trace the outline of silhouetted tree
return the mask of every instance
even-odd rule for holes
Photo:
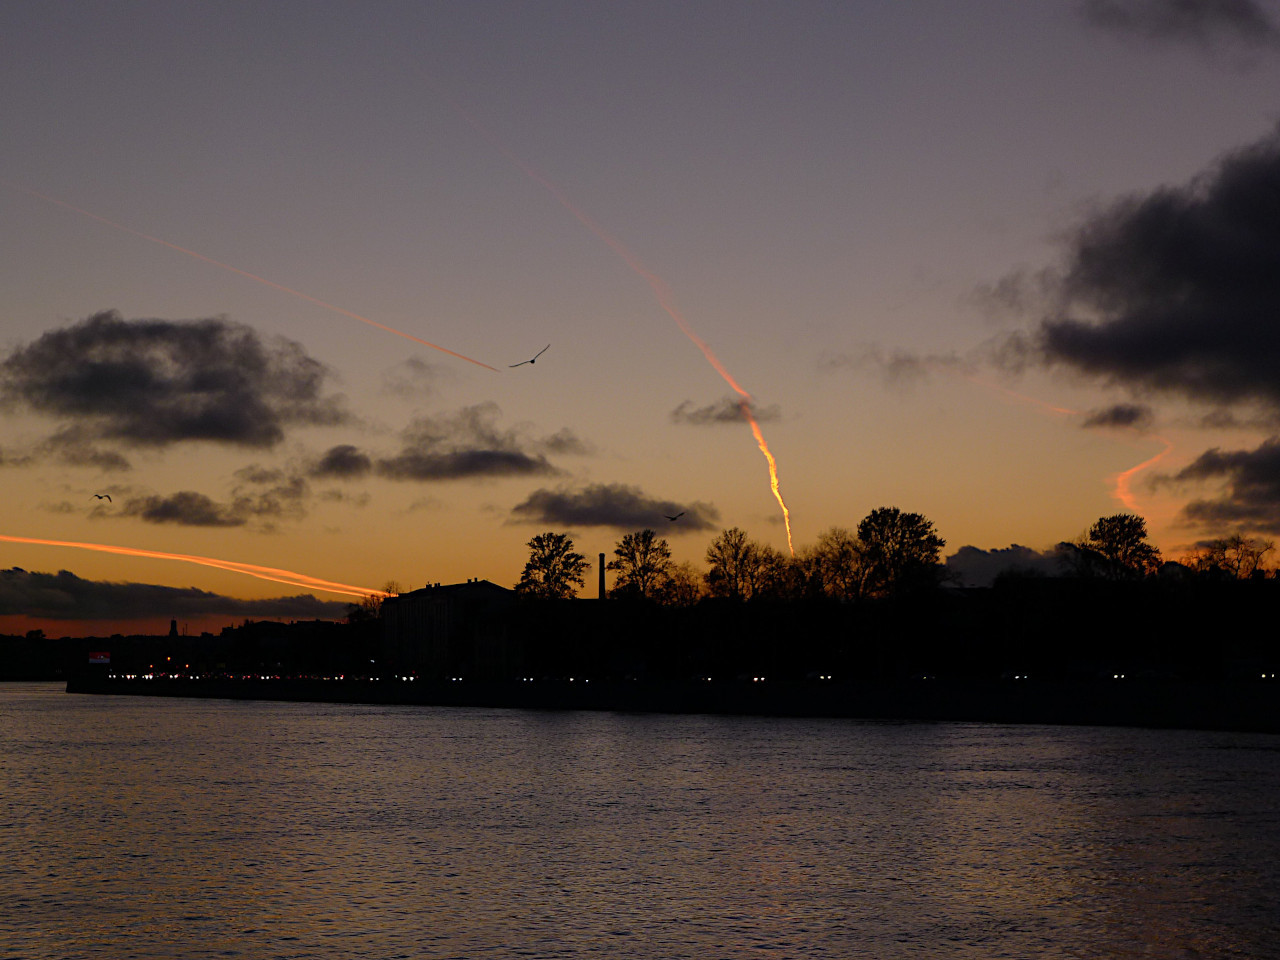
[[[586,558],[574,550],[574,543],[566,534],[546,532],[533,537],[527,545],[530,549],[530,557],[515,588],[521,596],[546,599],[568,598],[574,596],[575,588],[585,586],[584,574],[588,565]]]
[[[1185,564],[1200,573],[1232,579],[1248,579],[1263,573],[1263,560],[1274,548],[1274,543],[1270,541],[1249,539],[1240,534],[1230,536],[1213,540],[1201,545],[1192,555],[1184,559]]]
[[[1160,565],[1160,552],[1146,540],[1147,532],[1145,519],[1137,515],[1121,513],[1100,518],[1079,541],[1059,545],[1068,564],[1077,575],[1101,577],[1116,580],[1138,579],[1155,573]]]
[[[697,604],[706,594],[703,575],[688,561],[669,566],[666,579],[658,593],[658,600],[666,606],[679,607],[691,607]]]
[[[658,537],[653,529],[646,529],[638,532],[626,534],[614,549],[614,559],[608,562],[607,569],[617,572],[613,594],[643,598],[654,598],[661,590],[668,576],[671,565],[671,550],[666,540]]]
[[[874,510],[860,522],[857,532],[857,542],[863,568],[860,574],[863,595],[870,596],[898,595],[938,584],[940,552],[946,541],[937,534],[931,521],[917,513],[905,513],[894,507],[882,507]]]
[[[754,596],[758,588],[765,561],[761,546],[749,538],[739,527],[723,530],[708,546],[706,557],[710,569],[705,578],[712,596],[725,597],[736,600],[746,600]]]
[[[759,545],[760,570],[755,593],[755,597],[789,601],[801,600],[810,594],[812,567],[807,561],[807,556],[792,557],[769,545]]]
[[[853,533],[843,527],[833,527],[820,535],[809,559],[822,593],[836,600],[854,600],[863,596],[870,567],[865,558],[863,546]]]
[[[399,583],[393,580],[389,580],[385,583],[381,593],[372,593],[363,597],[357,602],[349,604],[346,619],[348,623],[355,623],[376,620],[380,617],[381,608],[384,601],[388,595],[393,596],[402,592],[402,588]]]

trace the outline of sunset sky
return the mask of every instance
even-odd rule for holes
[[[3,135],[0,139],[0,492],[0,633],[41,626],[56,636],[179,621],[201,630],[246,618],[340,616],[348,595],[189,561],[128,555],[147,550],[274,568],[357,589],[481,578],[514,585],[536,532],[565,530],[592,561],[627,532],[651,525],[670,540],[677,559],[701,563],[709,539],[730,525],[785,551],[788,539],[765,461],[728,380],[746,390],[777,467],[797,549],[883,505],[924,513],[955,549],[1051,548],[1110,512],[1137,511],[1169,559],[1212,535],[1280,533],[1280,6],[1247,0],[930,0],[846,2],[136,2],[0,4]],[[107,545],[125,553],[32,543],[24,539]]]

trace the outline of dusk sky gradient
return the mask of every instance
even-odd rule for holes
[[[1280,4],[1258,0],[997,0],[881,2],[167,3],[0,4],[0,73],[5,103],[0,152],[0,492],[0,633],[41,625],[56,636],[180,621],[205,630],[246,617],[340,616],[349,597],[191,562],[17,541],[56,540],[259,565],[359,588],[483,579],[514,585],[536,532],[567,531],[592,561],[625,533],[651,525],[698,566],[714,533],[732,525],[784,551],[787,537],[764,459],[728,382],[695,343],[699,339],[745,392],[776,462],[798,549],[884,505],[925,514],[955,550],[1047,549],[1122,508],[1140,513],[1171,560],[1209,536],[1280,531]]]

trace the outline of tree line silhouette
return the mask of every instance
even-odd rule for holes
[[[611,597],[651,601],[672,606],[689,606],[706,597],[733,600],[800,600],[824,597],[843,601],[894,596],[930,589],[941,583],[940,552],[947,542],[936,533],[933,523],[920,514],[887,507],[872,510],[854,532],[835,526],[823,533],[816,544],[792,557],[752,539],[739,527],[725,529],[712,540],[705,553],[708,570],[700,574],[692,564],[674,562],[669,544],[651,528],[626,534],[618,542],[606,567],[616,575]],[[588,563],[566,533],[544,532],[529,540],[530,555],[515,590],[524,598],[569,599],[584,585]]]
[[[517,588],[530,665],[547,675],[773,677],[783,678],[1034,677],[1045,679],[1250,677],[1280,668],[1275,647],[1262,631],[1223,631],[1224,621],[1266,616],[1280,597],[1280,579],[1264,565],[1273,544],[1236,535],[1203,542],[1178,562],[1163,562],[1140,516],[1124,513],[1101,517],[1081,535],[1056,546],[1057,575],[1013,568],[999,575],[990,588],[942,589],[957,586],[940,559],[946,542],[924,515],[884,507],[871,511],[854,530],[833,526],[793,557],[754,540],[738,527],[722,530],[705,549],[706,570],[673,561],[669,544],[651,528],[626,534],[617,542],[607,567],[615,577],[604,612],[573,614],[575,591],[584,585],[589,563],[566,533],[544,532],[529,541],[530,555]]]
[[[529,556],[513,594],[487,584],[500,608],[484,613],[485,660],[462,635],[420,641],[449,646],[434,679],[526,676],[672,679],[740,677],[874,679],[922,677],[1225,677],[1280,672],[1276,647],[1265,630],[1231,628],[1231,624],[1265,623],[1280,596],[1280,581],[1267,563],[1273,544],[1236,534],[1203,542],[1177,562],[1163,562],[1140,517],[1123,513],[1101,518],[1077,538],[1058,544],[1056,577],[1031,570],[1008,569],[988,588],[960,588],[940,560],[945,541],[925,516],[885,506],[870,512],[853,530],[832,526],[792,558],[733,527],[720,531],[705,548],[705,568],[673,560],[669,543],[650,528],[622,535],[607,565],[614,579],[606,604],[574,600],[590,566],[566,533],[542,532],[529,539]],[[345,623],[245,623],[205,638],[112,638],[110,643],[53,641],[36,634],[6,640],[3,676],[39,676],[82,666],[89,650],[111,649],[113,669],[127,663],[141,670],[171,659],[206,672],[360,676],[393,672],[406,666],[387,638],[380,595],[352,605]],[[466,611],[451,616],[459,630]]]
[[[870,512],[853,531],[835,525],[819,535],[816,543],[791,556],[752,539],[738,526],[722,530],[705,549],[706,571],[673,560],[669,543],[650,528],[626,534],[616,544],[606,568],[615,575],[612,598],[642,600],[669,606],[690,606],[703,599],[796,601],[822,599],[846,602],[920,595],[947,584],[950,575],[940,561],[946,543],[926,516],[883,506]],[[1130,513],[1100,517],[1084,534],[1055,547],[1061,577],[1133,582],[1160,575],[1223,580],[1261,579],[1278,574],[1264,565],[1275,544],[1237,534],[1202,542],[1178,562],[1164,563],[1159,550],[1149,542],[1145,519]],[[569,599],[584,585],[589,564],[566,533],[542,532],[529,541],[530,554],[515,590],[526,599]],[[1006,578],[1032,575],[1013,566],[1002,575]]]

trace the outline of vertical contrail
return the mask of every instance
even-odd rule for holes
[[[324,301],[312,296],[160,238],[142,232],[61,200],[17,184],[5,182],[6,186],[102,223],[116,229],[252,280],[277,290],[299,298],[341,315],[351,318],[489,370],[500,372],[497,368],[442,346]]]
[[[618,255],[631,270],[647,282],[663,310],[672,318],[689,340],[695,344],[710,364],[739,397],[739,406],[768,465],[771,492],[781,508],[790,552],[794,555],[789,511],[780,492],[776,460],[769,448],[751,407],[752,397],[728,372],[706,343],[692,329],[675,305],[670,288],[662,278],[645,266],[633,252],[573,203],[559,187],[514,153],[496,136],[442,91],[442,96],[472,129],[499,151],[518,169],[545,189],[584,226]]]
[[[287,570],[201,556],[171,553],[103,544],[22,537],[0,534],[0,541],[14,543],[73,548],[133,557],[172,560],[201,565],[243,574],[260,579],[323,592],[359,597],[372,595],[382,597],[389,596],[385,591],[328,581]]]

